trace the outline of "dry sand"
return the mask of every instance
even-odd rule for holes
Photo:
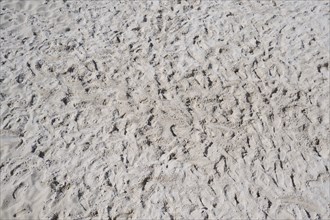
[[[28,0],[2,0],[0,9],[1,47],[0,99],[1,107],[0,219],[268,219],[330,219],[329,152],[329,0],[295,1],[205,1],[154,1]]]

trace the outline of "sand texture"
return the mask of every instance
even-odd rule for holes
[[[329,0],[296,1],[282,0],[269,1],[227,0],[164,1],[70,0],[2,0],[0,10],[1,49],[0,94],[1,112],[0,147],[0,219],[51,219],[248,219],[330,219],[329,81]]]

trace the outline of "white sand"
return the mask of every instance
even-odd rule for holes
[[[76,0],[72,1],[6,0],[1,2],[1,51],[0,96],[1,106],[0,219],[250,219],[330,219],[329,134],[329,0],[295,1],[180,1],[106,1]]]

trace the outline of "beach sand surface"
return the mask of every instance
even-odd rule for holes
[[[330,219],[329,94],[329,0],[301,1],[274,0],[270,1],[217,1],[197,0],[160,1],[24,0],[1,0],[0,4],[1,58],[0,85],[0,145],[0,219],[268,219]]]

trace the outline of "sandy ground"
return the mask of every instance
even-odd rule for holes
[[[329,219],[330,202],[329,149],[329,0],[296,1],[155,1],[28,0],[22,1],[3,0],[0,7],[1,49],[0,97],[1,105],[0,219],[272,219]]]

